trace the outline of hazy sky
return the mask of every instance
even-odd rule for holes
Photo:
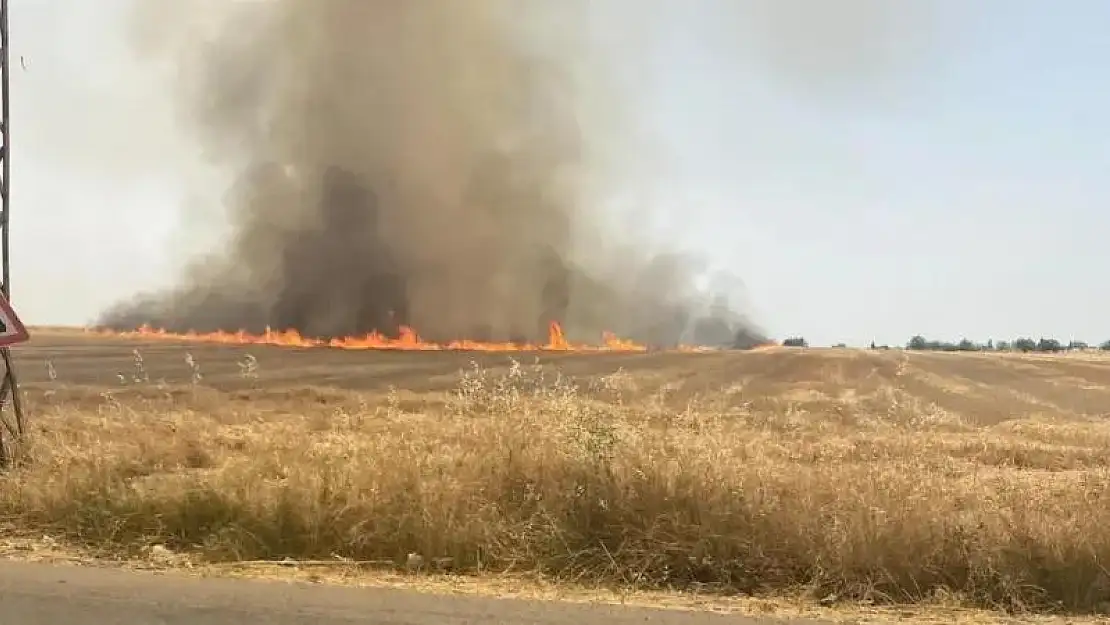
[[[618,18],[623,0],[602,1],[597,24],[614,33],[612,52],[650,79],[638,101],[663,149],[654,173],[627,190],[654,210],[656,232],[706,255],[744,280],[752,317],[775,336],[802,334],[815,343],[903,342],[914,333],[954,339],[1046,335],[1100,341],[1110,338],[1110,293],[1102,287],[1103,271],[1110,266],[1110,204],[1110,3],[1095,0],[839,1],[813,15],[817,2],[751,0],[651,1],[656,42],[651,58],[623,57]],[[13,300],[28,323],[84,323],[105,306],[136,290],[170,282],[185,249],[199,249],[216,237],[195,225],[219,211],[220,184],[198,174],[196,149],[176,134],[164,88],[131,58],[122,30],[123,0],[11,0],[13,51]]]

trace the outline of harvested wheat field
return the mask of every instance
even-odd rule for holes
[[[776,349],[741,353],[553,354],[416,353],[145,343],[40,331],[29,345],[16,349],[33,422],[26,465],[0,478],[0,512],[11,526],[105,553],[137,554],[155,544],[202,560],[332,559],[406,563],[417,553],[427,566],[461,572],[530,571],[574,582],[765,595],[804,592],[813,597],[900,603],[945,600],[1007,610],[1100,612],[1110,604],[1110,362],[1076,354],[1047,357]]]

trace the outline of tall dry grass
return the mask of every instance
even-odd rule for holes
[[[26,466],[0,478],[0,513],[22,526],[80,543],[128,553],[156,543],[211,559],[347,558],[404,562],[415,553],[427,564],[463,571],[533,570],[570,580],[751,593],[808,590],[816,595],[891,601],[930,600],[940,593],[972,604],[1023,610],[1105,611],[1110,601],[1110,426],[1100,421],[1025,419],[983,429],[887,387],[869,396],[811,402],[747,396],[733,387],[676,413],[657,397],[638,394],[635,379],[620,373],[582,385],[545,370],[514,366],[506,373],[468,371],[453,394],[416,396],[400,392],[374,396],[322,389],[215,391],[197,384],[175,388],[142,382],[111,391],[54,386],[28,392],[37,417]]]

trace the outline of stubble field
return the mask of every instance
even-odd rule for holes
[[[1107,611],[1110,598],[1110,361],[1087,355],[1032,356],[779,349],[744,353],[568,355],[374,352],[142,343],[44,331],[16,351],[32,421],[26,464],[0,477],[0,513],[9,527],[107,553],[138,554],[155,545],[202,560],[346,559],[459,572],[529,571],[568,581],[770,595],[803,591],[815,598],[901,602],[945,600],[1011,610]]]

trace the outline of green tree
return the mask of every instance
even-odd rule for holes
[[[969,352],[972,351],[979,351],[979,346],[973,342],[966,338],[963,338],[956,346],[956,350],[959,351]]]
[[[1063,347],[1060,341],[1054,339],[1041,337],[1036,344],[1036,351],[1041,352],[1057,352],[1062,351]]]

